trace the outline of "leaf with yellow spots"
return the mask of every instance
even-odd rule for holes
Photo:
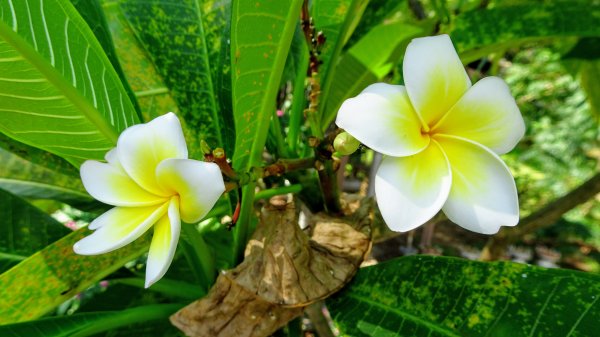
[[[151,235],[146,235],[131,244],[113,252],[97,256],[86,256],[76,255],[73,251],[73,244],[91,233],[86,229],[81,229],[48,246],[20,263],[8,271],[0,275],[0,324],[14,323],[38,318],[46,314],[65,301],[102,279],[122,266],[127,262],[136,258],[148,249]]]
[[[485,263],[445,257],[423,256],[411,256],[397,259],[359,270],[355,278],[343,291],[328,299],[327,304],[334,321],[344,336],[442,336],[447,337],[470,336],[474,337],[485,336],[595,336],[600,315],[600,275],[557,269],[546,269],[518,263],[504,262]]]

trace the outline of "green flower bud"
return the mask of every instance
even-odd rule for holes
[[[343,132],[336,136],[333,145],[335,150],[341,155],[349,155],[353,153],[357,150],[361,143],[355,138],[346,132]]]

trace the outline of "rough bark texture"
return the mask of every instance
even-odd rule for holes
[[[327,297],[341,288],[352,278],[370,248],[370,203],[365,203],[350,218],[342,219],[318,215],[313,218],[310,228],[310,238],[298,225],[298,215],[292,204],[279,204],[273,202],[263,209],[258,227],[246,248],[246,259],[233,270],[224,272],[206,297],[187,306],[171,317],[171,322],[189,336],[267,336],[301,313],[306,306]]]

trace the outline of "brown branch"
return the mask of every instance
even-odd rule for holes
[[[281,159],[263,168],[263,172],[262,177],[275,176],[281,175],[287,172],[295,171],[296,170],[314,168],[315,166],[315,158],[303,158],[301,159]]]
[[[563,196],[548,204],[544,207],[521,220],[518,226],[511,228],[505,228],[496,235],[490,238],[481,255],[480,259],[485,261],[496,260],[504,256],[506,249],[509,245],[517,242],[524,236],[551,225],[557,221],[567,212],[592,198],[600,192],[600,173],[598,173],[578,187]]]
[[[415,16],[418,20],[422,20],[426,18],[426,14],[423,7],[422,3],[418,0],[409,0],[408,3],[409,7]]]
[[[305,312],[309,317],[311,322],[319,337],[335,337],[330,327],[327,319],[323,313],[323,301],[318,302],[314,303],[305,308]]]

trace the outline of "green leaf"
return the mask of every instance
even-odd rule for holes
[[[151,235],[147,234],[130,244],[113,252],[97,256],[81,256],[74,253],[72,248],[73,244],[92,232],[86,229],[81,229],[48,246],[11,269],[0,275],[0,324],[14,323],[38,318],[51,311],[57,306],[106,276],[148,250]]]
[[[348,46],[352,46],[375,27],[387,20],[401,21],[405,23],[412,23],[412,14],[409,8],[406,0],[391,1],[385,0],[370,0],[361,17],[359,23],[347,43]]]
[[[512,47],[524,42],[547,38],[561,38],[573,36],[600,36],[600,25],[596,24],[600,21],[600,5],[583,2],[569,2],[552,3],[519,5],[480,10],[469,11],[461,14],[456,17],[450,30],[451,37],[463,61],[468,63],[492,52]]]
[[[27,322],[0,326],[0,335],[7,337],[76,337],[91,336],[102,332],[107,331],[137,323],[152,324],[151,322],[155,320],[165,320],[182,306],[177,304],[159,304],[157,305],[149,305],[118,311],[75,314],[71,316],[53,317]]]
[[[232,8],[231,31],[232,75],[232,94],[236,135],[235,151],[232,160],[234,169],[238,171],[250,171],[253,166],[262,165],[262,153],[265,145],[271,118],[276,107],[276,96],[291,43],[299,18],[302,0],[272,0],[263,2],[235,1]],[[241,205],[237,224],[234,229],[234,256],[240,259],[243,257],[243,251],[249,236],[249,228],[253,222],[254,183],[250,183],[243,187]]]
[[[341,57],[336,69],[324,110],[322,125],[327,126],[333,121],[340,107],[344,100],[356,95],[370,84],[380,81],[401,61],[405,49],[411,39],[428,33],[431,27],[420,27],[399,22],[385,22],[375,27],[354,45]]]
[[[592,112],[598,121],[600,118],[600,83],[598,80],[600,77],[600,60],[596,60],[592,61],[581,61],[579,72],[579,82],[587,97]]]
[[[0,98],[0,131],[17,140],[62,156],[77,166],[85,159],[102,159],[107,150],[115,145],[119,133],[127,127],[137,123],[136,113],[119,78],[98,42],[88,26],[68,0],[45,1],[41,0],[20,1],[8,0],[0,3]]]
[[[235,122],[236,136],[235,152],[233,158],[233,165],[236,170],[247,170],[251,167],[262,163],[261,155],[266,141],[270,120],[276,105],[276,97],[284,66],[295,28],[299,20],[301,0],[273,0],[264,2],[238,1],[233,2],[231,25],[232,79],[233,106]]]
[[[0,160],[3,164],[0,168],[0,187],[14,194],[24,198],[45,199],[52,199],[71,204],[76,205],[82,202],[93,202],[93,200],[85,190],[79,178],[57,172],[40,165],[30,162],[12,153],[0,148]]]
[[[111,35],[101,3],[104,0],[70,0],[73,5],[82,17],[85,20],[99,42],[122,82],[136,111],[139,113],[139,107],[134,93],[128,83],[118,59]]]
[[[38,209],[20,198],[10,193],[0,189],[0,233],[0,253],[10,254],[20,256],[28,256],[41,249],[64,236],[70,232],[66,227]]]
[[[178,104],[181,116],[185,119],[189,127],[195,131],[197,138],[206,140],[213,147],[224,147],[224,135],[232,134],[231,126],[225,125],[223,114],[231,111],[222,111],[217,96],[222,94],[215,81],[224,76],[224,67],[219,67],[222,32],[217,35],[216,31],[221,32],[227,24],[227,18],[223,13],[228,11],[228,4],[213,8],[212,1],[201,4],[195,0],[188,0],[175,2],[164,0],[141,1],[137,0],[126,0],[121,3],[121,7],[139,39],[150,56]]]
[[[411,256],[397,259],[360,270],[347,288],[327,301],[335,322],[345,336],[512,336],[596,336],[597,323],[600,319],[600,276],[567,270],[538,268],[528,265],[506,262],[485,263],[454,258],[426,256]]]
[[[333,80],[339,56],[344,46],[350,37],[368,4],[369,0],[315,0],[312,6],[312,15],[316,29],[323,32],[326,40],[324,45],[320,54],[320,59],[322,63],[319,70],[321,79],[321,103],[319,107],[319,115],[322,120],[323,110],[329,97],[329,93]],[[328,125],[321,125],[324,131]]]
[[[13,254],[0,253],[0,273],[2,273],[7,270],[11,268],[25,259],[27,257],[21,255]]]

